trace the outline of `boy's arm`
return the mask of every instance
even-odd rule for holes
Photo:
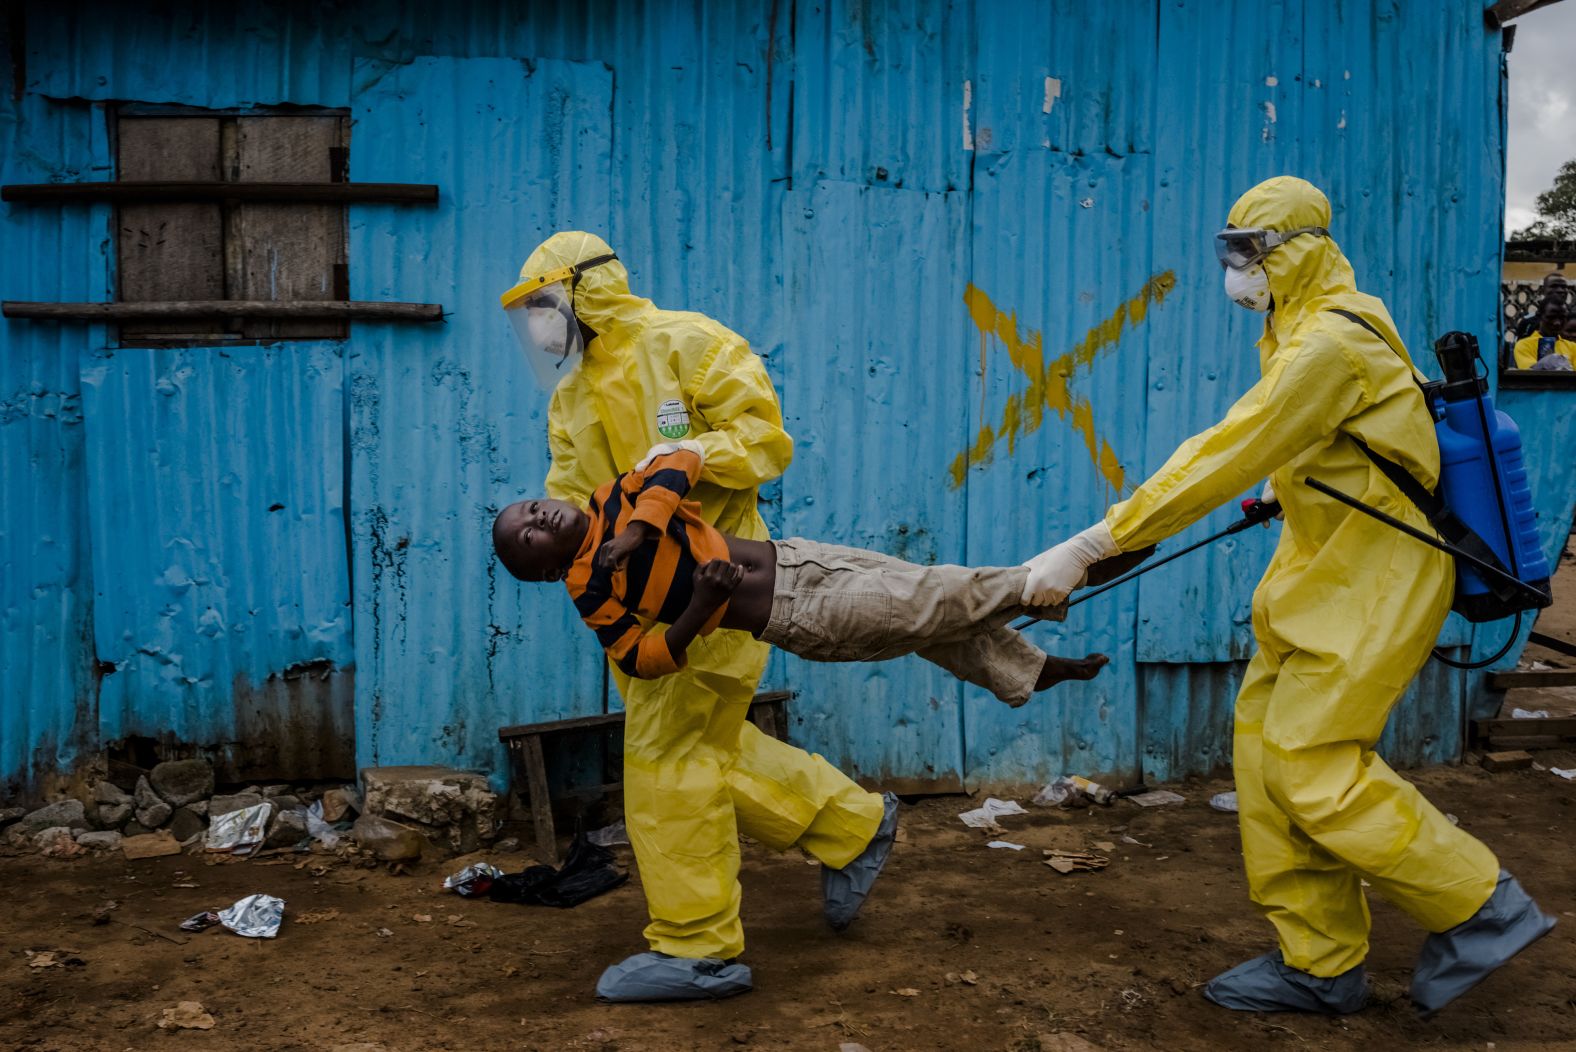
[[[619,669],[631,677],[645,679],[657,678],[679,671],[687,664],[687,648],[707,622],[742,580],[743,567],[723,560],[713,560],[698,568],[693,576],[694,587],[690,604],[665,631],[643,631],[634,615],[614,598],[593,599],[586,593],[576,600],[577,608],[600,604],[588,613],[582,608],[582,620],[596,631],[599,641]]]
[[[700,474],[701,459],[689,450],[676,449],[653,457],[644,466],[625,474],[622,485],[626,498],[633,497],[634,509],[624,528],[598,549],[596,560],[599,567],[609,569],[621,567],[640,546],[665,532],[672,516]]]
[[[626,496],[634,497],[634,510],[629,523],[646,523],[658,533],[665,532],[673,514],[699,478],[703,461],[698,455],[685,448],[652,457],[643,469],[626,473],[623,485]]]

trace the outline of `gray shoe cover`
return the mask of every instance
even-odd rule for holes
[[[1336,977],[1320,978],[1286,965],[1281,952],[1277,949],[1241,964],[1217,976],[1204,986],[1204,996],[1216,1004],[1237,1011],[1271,1012],[1288,1011],[1331,1014],[1346,1014],[1361,1010],[1369,1001],[1369,988],[1365,969],[1361,964]]]
[[[881,871],[892,849],[898,824],[897,815],[899,803],[894,793],[883,793],[884,813],[876,832],[862,853],[841,870],[822,866],[822,877],[825,918],[834,931],[843,931],[853,922]]]
[[[727,962],[714,958],[689,959],[651,951],[634,955],[606,969],[597,983],[596,993],[600,1000],[610,1002],[652,1002],[721,999],[753,990],[751,969],[738,961]]]
[[[1410,997],[1422,1017],[1426,1019],[1469,990],[1555,926],[1555,918],[1542,912],[1510,873],[1501,870],[1495,891],[1472,917],[1446,932],[1430,934],[1424,942],[1411,984]]]

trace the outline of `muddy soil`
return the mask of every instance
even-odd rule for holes
[[[450,865],[428,863],[401,877],[314,855],[218,862],[198,857],[54,861],[32,856],[0,859],[0,1048],[87,1052],[176,1048],[366,1052],[450,1050],[838,1049],[844,1041],[883,1050],[1194,1049],[1573,1049],[1576,1045],[1576,851],[1570,835],[1576,786],[1534,770],[1492,775],[1475,768],[1436,768],[1412,775],[1433,799],[1484,840],[1562,922],[1553,934],[1432,1022],[1418,1022],[1403,992],[1422,934],[1398,911],[1375,899],[1372,968],[1379,1003],[1345,1019],[1232,1015],[1205,1002],[1198,985],[1217,972],[1270,946],[1270,930],[1246,902],[1234,816],[1211,811],[1206,802],[1225,782],[1184,784],[1185,805],[1145,810],[1125,801],[1110,809],[1046,811],[1004,819],[1005,837],[1026,850],[986,849],[986,837],[956,820],[967,798],[935,798],[903,810],[904,837],[858,923],[840,937],[821,922],[818,871],[801,858],[746,844],[743,880],[754,993],[720,1004],[601,1007],[591,997],[601,968],[639,948],[644,912],[637,882],[569,911],[459,899],[439,886]],[[186,916],[262,890],[287,900],[286,918],[278,939],[254,942],[218,929],[190,936],[175,927]],[[1105,848],[1111,863],[1103,872],[1061,875],[1040,863],[1043,848]],[[187,1000],[200,1002],[215,1021],[212,1030],[159,1030],[161,1011]],[[57,951],[65,966],[32,968],[28,951]],[[491,856],[511,872],[528,863],[526,854]],[[92,915],[109,899],[118,904],[101,924]]]

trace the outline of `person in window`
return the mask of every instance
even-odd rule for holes
[[[1569,371],[1576,362],[1576,345],[1567,336],[1571,315],[1563,299],[1552,299],[1546,302],[1540,312],[1538,330],[1516,342],[1513,359],[1515,368],[1562,371]]]

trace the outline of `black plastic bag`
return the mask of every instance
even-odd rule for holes
[[[611,850],[591,844],[582,833],[576,836],[564,864],[558,869],[545,865],[533,866],[517,874],[507,874],[494,879],[487,894],[492,901],[543,905],[561,908],[570,908],[622,885],[629,875],[619,867]]]

